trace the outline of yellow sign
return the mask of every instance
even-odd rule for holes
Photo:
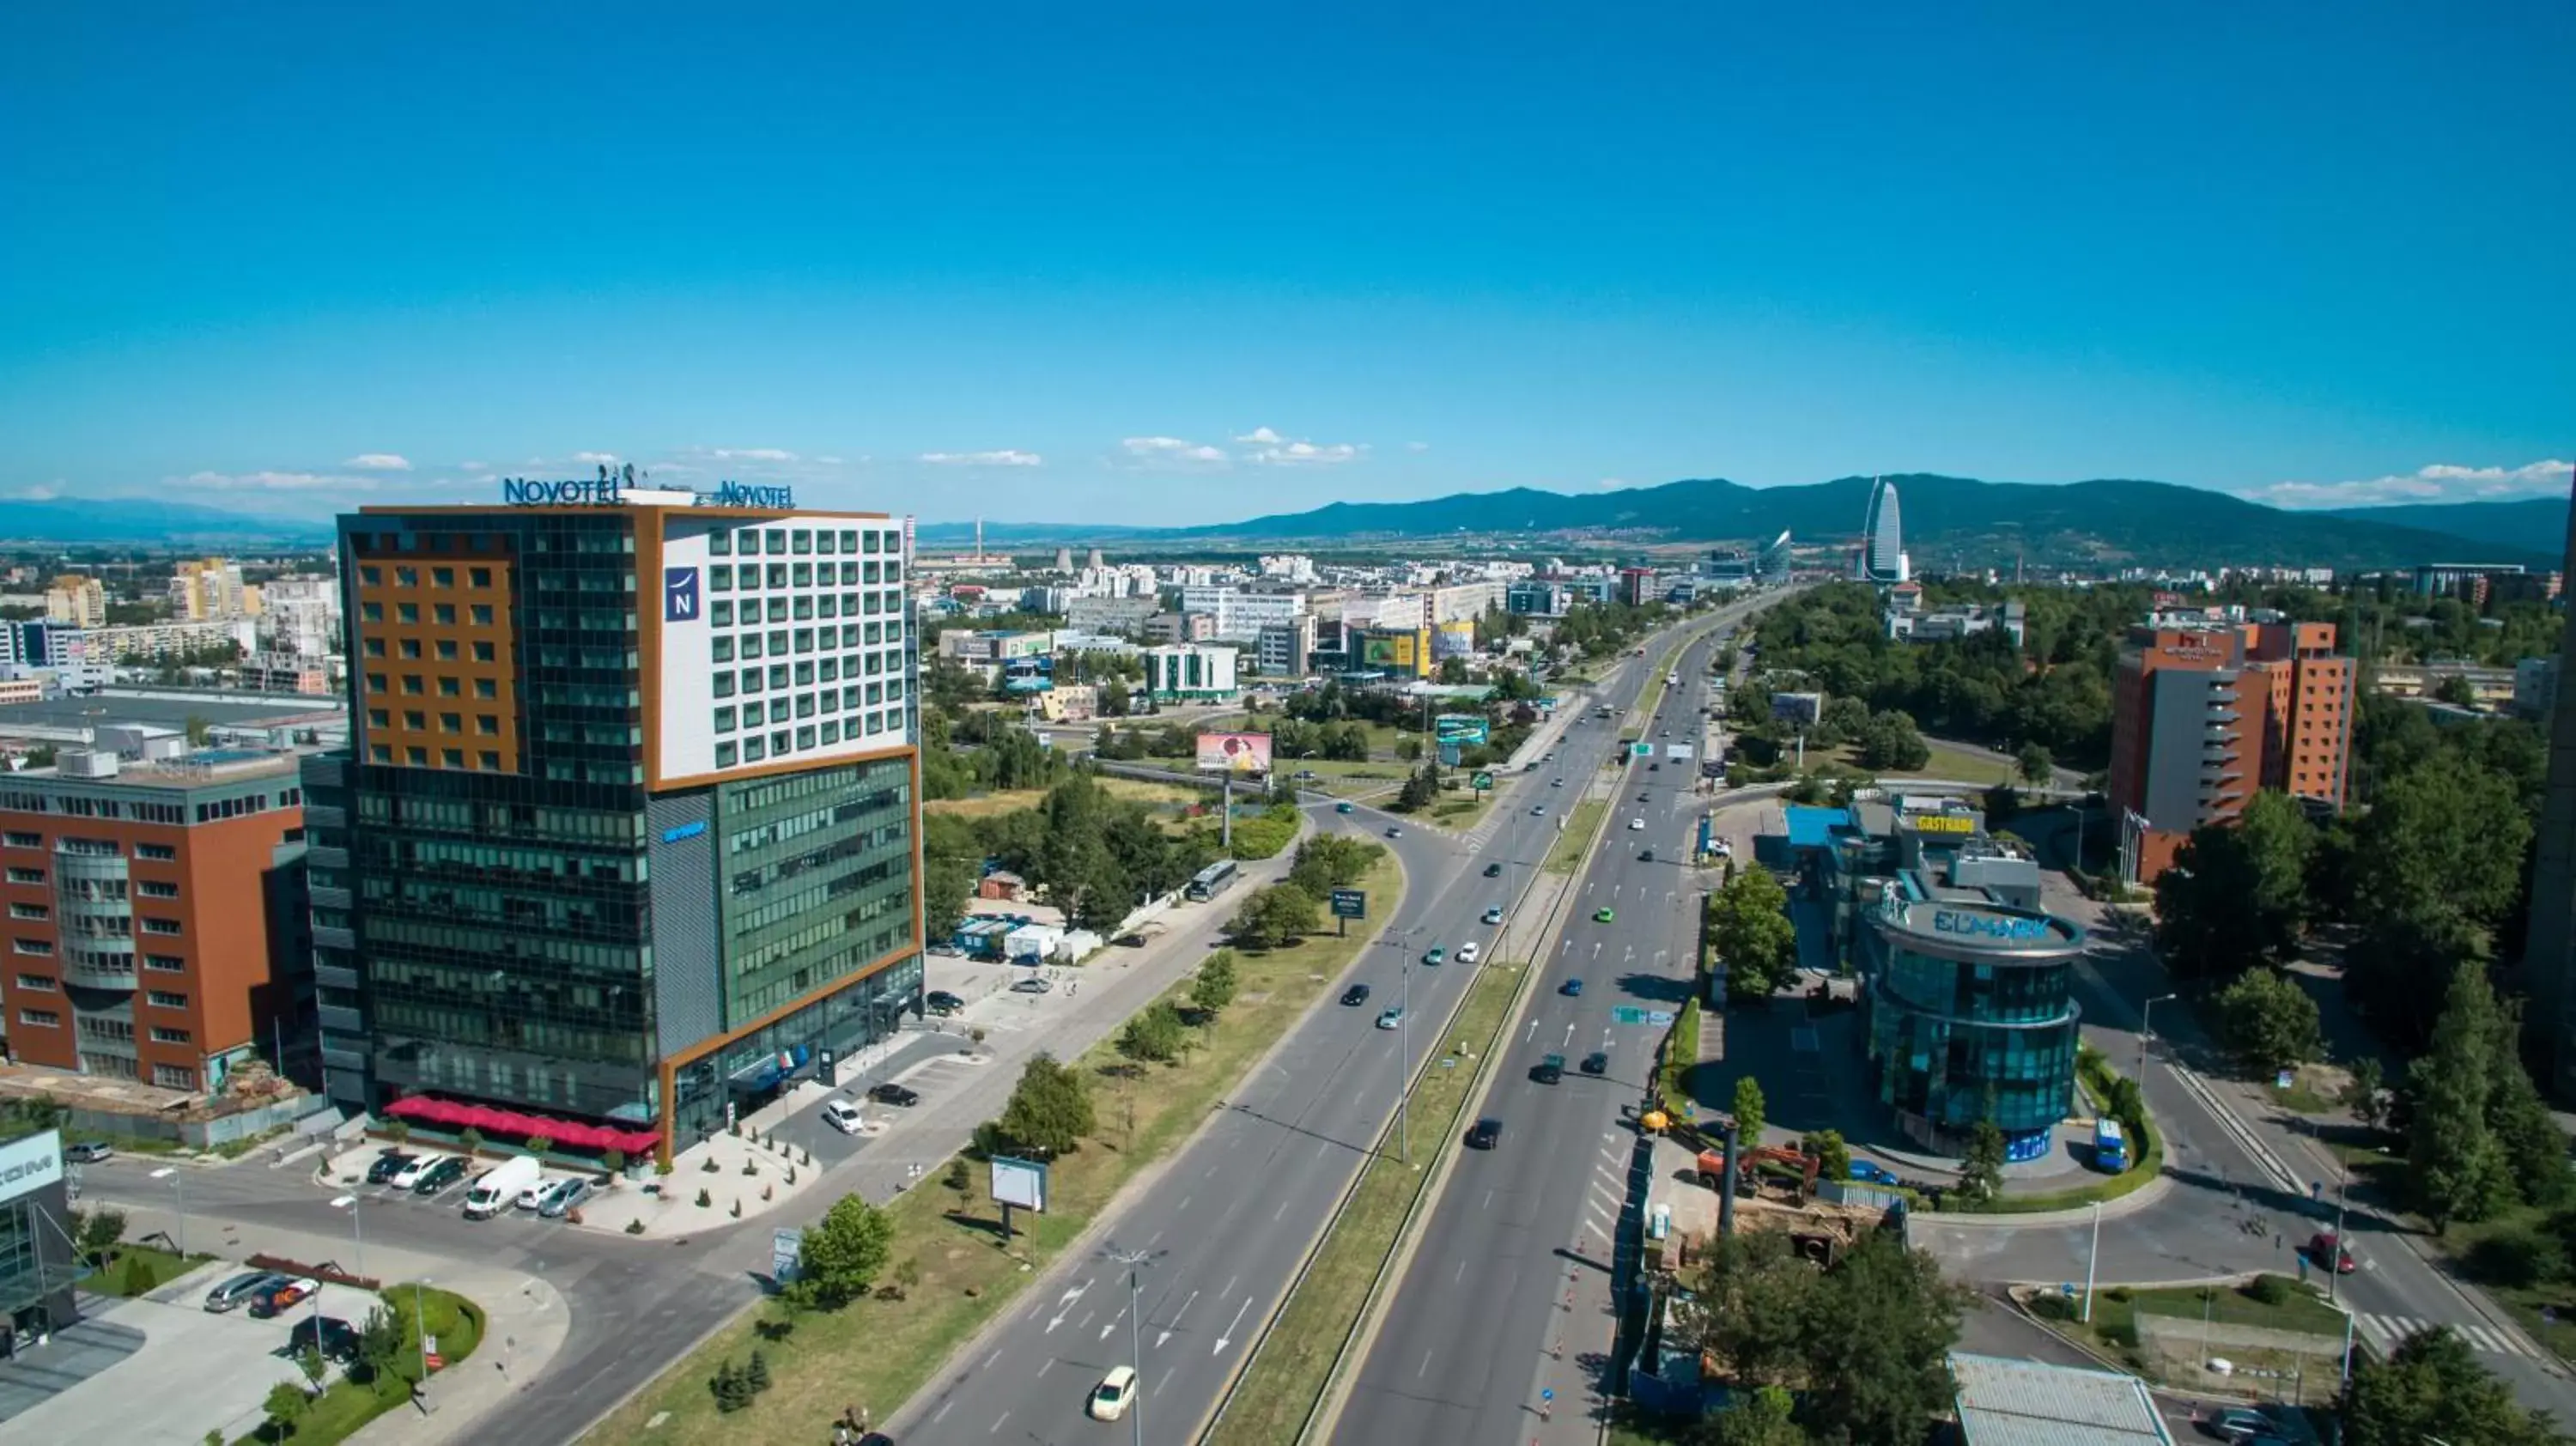
[[[1911,821],[1919,833],[1970,834],[1975,831],[1975,819],[1965,816],[1936,814],[1915,815]]]

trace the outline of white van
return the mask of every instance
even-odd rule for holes
[[[468,1219],[487,1219],[511,1207],[522,1191],[541,1182],[542,1170],[539,1162],[534,1156],[516,1156],[478,1177],[469,1191],[463,1212]]]

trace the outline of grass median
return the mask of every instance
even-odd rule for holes
[[[1192,1031],[1193,1047],[1173,1066],[1155,1066],[1142,1083],[1125,1079],[1112,1032],[1075,1062],[1093,1090],[1100,1129],[1050,1170],[1048,1215],[1016,1219],[1022,1232],[1009,1251],[998,1248],[995,1210],[984,1196],[982,1171],[969,1169],[965,1189],[951,1188],[955,1165],[926,1172],[920,1184],[885,1207],[895,1226],[890,1266],[881,1278],[896,1297],[864,1299],[838,1311],[793,1313],[773,1299],[750,1308],[594,1428],[586,1439],[596,1442],[711,1443],[753,1439],[820,1439],[847,1405],[864,1406],[881,1422],[948,1366],[950,1357],[1040,1277],[1135,1175],[1183,1143],[1365,946],[1371,931],[1363,927],[1344,937],[1316,934],[1293,948],[1235,955],[1238,995],[1210,1029]],[[744,1365],[757,1347],[773,1384],[745,1410],[722,1416],[708,1386],[720,1363]],[[1359,880],[1376,918],[1390,917],[1401,898],[1402,872],[1388,852]],[[1185,1005],[1189,986],[1183,981],[1165,996]]]
[[[1392,1127],[1262,1344],[1205,1441],[1211,1446],[1269,1446],[1293,1440],[1313,1408],[1417,1197],[1434,1174],[1430,1163],[1440,1151],[1458,1148],[1465,1105],[1477,1081],[1477,1060],[1450,1054],[1429,1060],[1409,1095],[1410,1165],[1388,1157],[1395,1143]],[[1481,969],[1444,1038],[1472,1041],[1477,1049],[1491,1052],[1525,974],[1525,965]]]
[[[1543,867],[1549,873],[1572,874],[1580,867],[1607,810],[1609,801],[1602,799],[1587,799],[1577,803],[1566,817],[1566,825],[1551,847]]]

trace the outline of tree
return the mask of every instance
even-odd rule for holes
[[[405,1332],[398,1318],[386,1307],[380,1305],[373,1308],[357,1330],[354,1346],[354,1355],[363,1379],[372,1383],[381,1383],[392,1378],[406,1346]]]
[[[263,1410],[276,1436],[282,1439],[293,1435],[298,1421],[310,1410],[311,1399],[304,1387],[292,1381],[280,1381],[272,1386],[263,1400]]]
[[[1718,1237],[1696,1284],[1695,1299],[1681,1313],[1683,1328],[1708,1356],[1720,1363],[1729,1379],[1748,1385],[1798,1383],[1808,1346],[1807,1323],[1821,1289],[1821,1277],[1782,1233],[1765,1231]]]
[[[1737,1394],[1724,1411],[1704,1418],[1691,1439],[1709,1446],[1805,1446],[1812,1438],[1794,1421],[1794,1397],[1781,1386],[1762,1386],[1752,1391]]]
[[[1401,811],[1416,811],[1428,805],[1437,797],[1438,785],[1431,765],[1427,764],[1408,775],[1397,796],[1396,807]],[[1404,743],[1413,740],[1399,741],[1399,753]]]
[[[2554,1210],[2576,1192],[2576,1173],[2569,1164],[2567,1140],[2522,1062],[2518,1048],[2522,1032],[2519,1008],[2507,1004],[2496,1011],[2496,1032],[2490,1047],[2491,1068],[2486,1118],[2505,1163],[2509,1180],[2527,1204]]]
[[[211,738],[212,724],[203,716],[191,714],[184,719],[183,728],[189,745],[193,748],[204,748]]]
[[[1158,1000],[1142,1012],[1130,1018],[1118,1037],[1116,1047],[1121,1055],[1137,1063],[1168,1062],[1179,1057],[1186,1039],[1186,1027],[1173,1005],[1168,1000]]]
[[[1814,1391],[1803,1402],[1800,1421],[1817,1441],[1832,1443],[1919,1442],[1956,1400],[1947,1363],[1970,1293],[1943,1281],[1938,1264],[1924,1251],[1908,1249],[1895,1233],[1873,1232],[1864,1235],[1827,1273],[1809,1320],[1806,1380],[1832,1387]]]
[[[295,1356],[295,1363],[306,1381],[308,1394],[317,1394],[323,1389],[329,1369],[328,1363],[317,1347],[308,1347]]]
[[[76,1243],[80,1253],[94,1265],[103,1265],[106,1257],[121,1242],[128,1227],[128,1220],[123,1212],[104,1206],[76,1212]]]
[[[1128,713],[1131,699],[1130,691],[1124,678],[1113,678],[1099,687],[1097,694],[1097,709],[1103,716],[1122,717]]]
[[[1095,1113],[1085,1081],[1078,1071],[1057,1061],[1051,1054],[1042,1051],[1028,1061],[998,1124],[1003,1136],[1017,1146],[1056,1155],[1072,1150],[1080,1138],[1096,1129]]]
[[[1233,954],[1229,951],[1219,950],[1202,963],[1190,995],[1192,1005],[1213,1017],[1233,1002],[1239,986]]]
[[[2432,696],[2437,701],[2462,707],[2475,707],[2477,700],[2474,686],[2463,673],[2452,673],[2445,676],[2436,684]]]
[[[1320,927],[1319,906],[1313,896],[1290,884],[1265,886],[1250,897],[1226,928],[1234,942],[1244,947],[1258,949],[1281,947]]]
[[[1736,1125],[1740,1147],[1747,1149],[1760,1146],[1765,1122],[1765,1096],[1757,1079],[1748,1074],[1738,1078],[1733,1088],[1731,1112]]]
[[[1793,977],[1797,959],[1797,930],[1787,914],[1788,895],[1777,879],[1766,869],[1756,867],[1739,872],[1708,899],[1706,939],[1727,973],[1729,993],[1738,999],[1771,994]]]
[[[2035,788],[2048,787],[2054,780],[2055,762],[2050,750],[2036,741],[2022,744],[2016,755],[2015,772],[2021,781]]]
[[[2512,1188],[2502,1148],[2488,1124],[2487,1106],[2492,1087],[2501,1016],[2480,965],[2467,961],[2455,968],[2448,1003],[2434,1029],[2430,1053],[2416,1060],[2408,1071],[2410,1184],[2416,1208],[2444,1235],[2454,1220],[2477,1221],[2487,1217],[2511,1198]]]
[[[1849,1180],[1851,1160],[1847,1143],[1839,1131],[1827,1129],[1806,1135],[1800,1144],[1803,1152],[1818,1159],[1820,1175],[1825,1180],[1838,1182]]]
[[[2294,981],[2276,969],[2258,966],[2244,973],[2216,995],[2220,1036],[2243,1067],[2265,1074],[2303,1064],[2318,1057],[2323,1047],[2319,1011],[2312,997]]]
[[[2532,825],[2510,776],[2448,751],[2380,782],[2370,810],[2353,824],[2352,914],[2360,933],[2347,965],[2347,988],[2380,1030],[2412,1052],[2423,1044],[2427,1023],[2444,1011],[2441,995],[2456,960],[2489,957],[2496,928],[2512,915],[2520,899]]]
[[[1395,756],[1401,761],[1410,763],[1420,760],[1423,755],[1423,744],[1418,737],[1405,737],[1397,739],[1394,745]]]
[[[1856,761],[1863,767],[1875,771],[1909,771],[1919,769],[1929,762],[1930,750],[1923,740],[1911,715],[1899,709],[1874,714],[1857,735]]]
[[[2372,1054],[2356,1060],[2349,1068],[2349,1078],[2339,1094],[2338,1102],[2366,1127],[2376,1128],[2384,1118],[2385,1112],[2383,1069],[2378,1058]]]
[[[891,1217],[854,1192],[837,1201],[820,1221],[805,1228],[799,1249],[797,1276],[784,1291],[791,1303],[808,1308],[837,1309],[866,1295],[890,1257],[894,1228]]]
[[[2466,1343],[2447,1329],[2438,1327],[2409,1336],[2384,1360],[2358,1357],[2350,1380],[2337,1406],[2346,1446],[2420,1446],[2427,1441],[2476,1442],[2483,1446],[2538,1446],[2562,1440],[2546,1413],[2525,1411],[2517,1405],[2510,1389],[2480,1365]]]
[[[2317,835],[2294,800],[2269,790],[2257,794],[2236,821],[2197,827],[2178,851],[2174,865],[2158,877],[2156,944],[2174,971],[2187,977],[2227,979],[2259,963],[2285,962],[2295,950],[2305,927],[2306,872]]]
[[[2001,1193],[2006,1152],[2004,1135],[1990,1112],[1971,1129],[1963,1158],[1958,1190],[1968,1200],[1982,1202],[1997,1198]]]

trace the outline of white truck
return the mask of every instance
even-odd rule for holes
[[[539,1183],[543,1173],[539,1162],[534,1156],[516,1156],[487,1171],[474,1182],[465,1201],[463,1212],[467,1219],[487,1219],[510,1208],[522,1192]]]

